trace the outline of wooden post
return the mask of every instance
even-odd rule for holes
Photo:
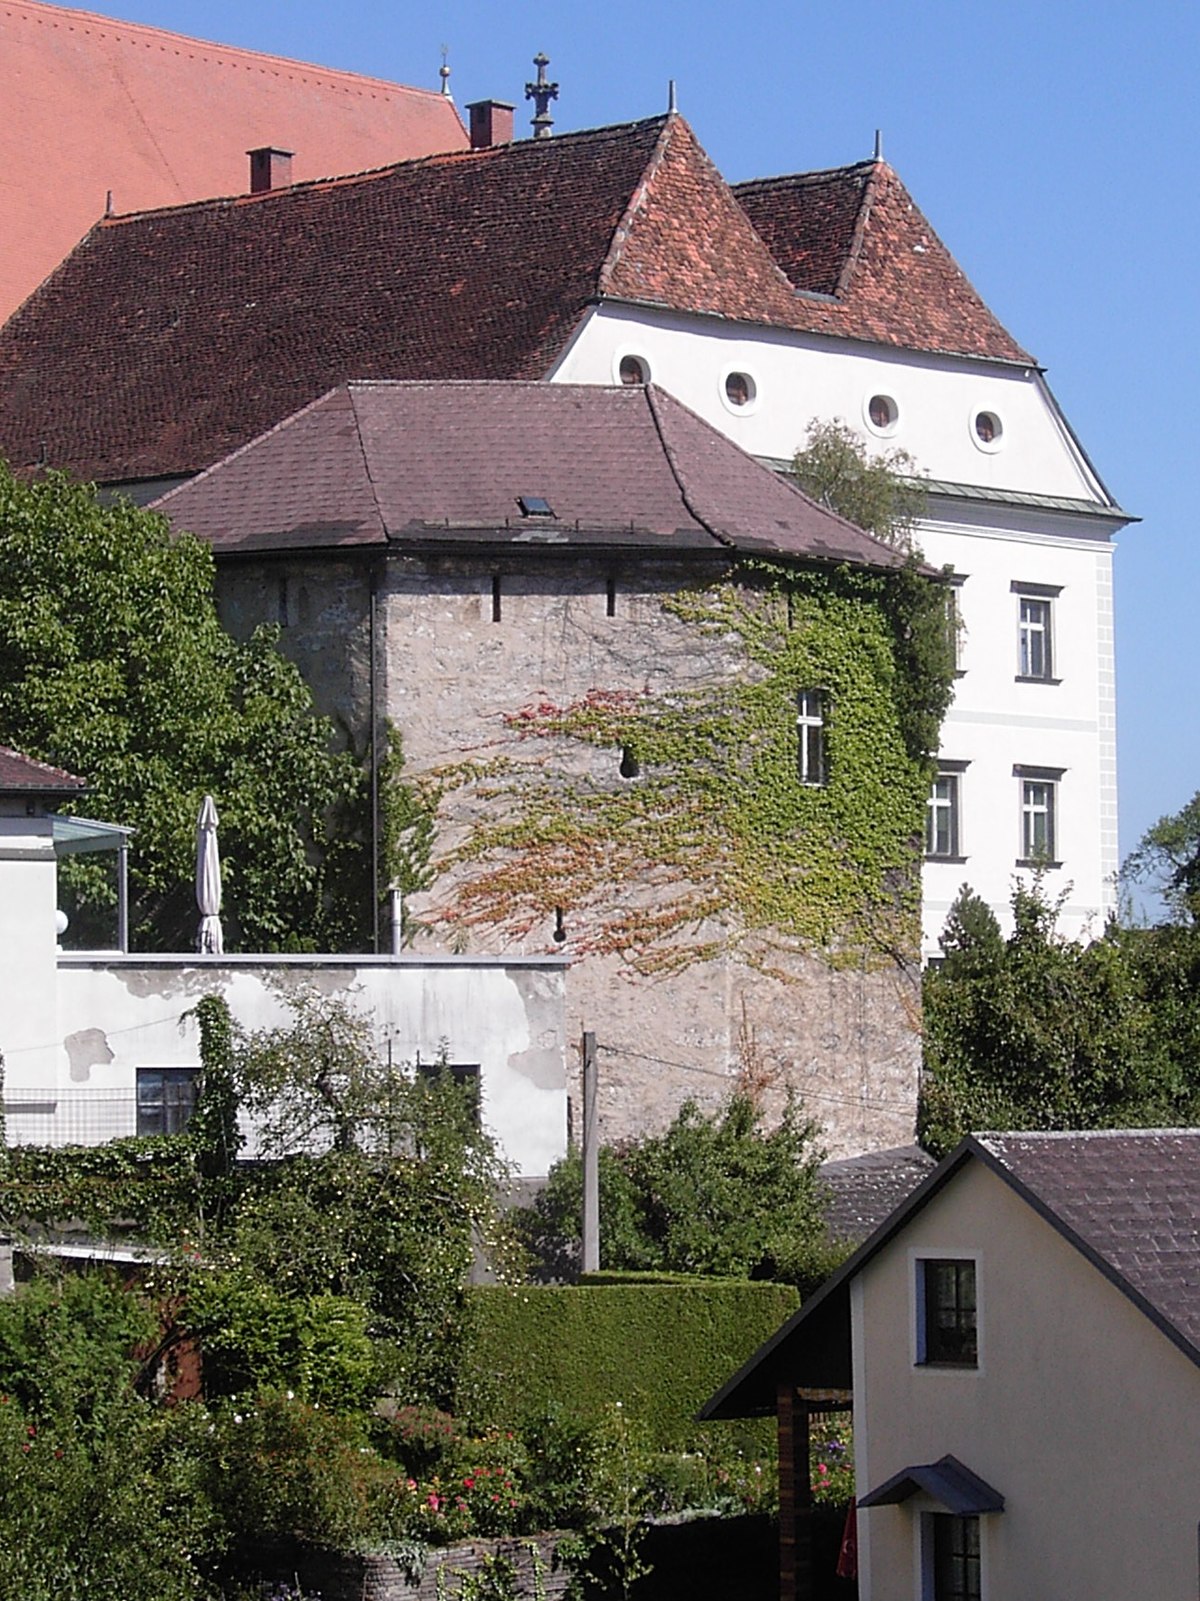
[[[598,1191],[597,1058],[596,1036],[594,1032],[583,1032],[583,1117],[582,1140],[583,1178],[582,1268],[585,1273],[599,1271],[599,1195]]]
[[[808,1601],[812,1593],[811,1548],[812,1496],[809,1465],[809,1405],[798,1394],[793,1384],[782,1380],[777,1387],[777,1409],[780,1516],[780,1601]]]

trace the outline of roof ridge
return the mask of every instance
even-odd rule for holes
[[[375,510],[380,534],[386,542],[388,536],[388,525],[381,506],[377,483],[372,472],[369,458],[365,444],[357,400],[358,390],[348,383],[342,386],[346,391],[354,422],[354,430],[364,472],[370,491],[372,504]]]
[[[857,162],[835,167],[804,170],[755,179],[743,180],[729,185],[736,192],[766,188],[774,185],[824,181],[847,177],[859,173],[876,165],[875,158],[865,158]]]
[[[682,120],[677,112],[670,111],[663,116],[661,129],[652,152],[618,222],[597,276],[597,291],[603,294],[615,271],[631,232],[635,218],[644,207],[650,186],[665,157],[673,127],[673,119]]]
[[[839,300],[844,300],[849,291],[852,279],[861,257],[868,225],[879,183],[882,161],[873,160],[870,166],[852,233],[850,246],[838,278],[834,293]]]
[[[735,542],[727,535],[714,528],[693,504],[674,451],[664,431],[658,405],[658,395],[668,393],[652,383],[644,386],[647,405],[662,449],[672,475],[678,487],[685,508],[700,526],[723,547],[736,548]]]
[[[201,38],[148,24],[109,17],[84,9],[45,3],[41,0],[8,0],[5,9],[11,13],[29,11],[40,26],[61,27],[69,24],[65,19],[77,19],[97,31],[118,39],[124,34],[148,36],[189,46],[192,54],[231,55],[261,64],[259,70],[267,71],[267,64],[298,69],[305,75],[336,82],[355,83],[439,100],[445,98],[441,90],[401,84],[391,80],[342,68],[332,68],[302,59]]]
[[[516,151],[545,150],[550,146],[559,147],[588,138],[622,134],[645,127],[666,117],[653,117],[622,124],[569,132],[555,137],[552,141],[529,138],[478,149],[461,149],[435,152],[345,174],[332,174],[308,179],[257,193],[241,192],[102,217],[97,221],[105,227],[121,226],[148,218],[202,211],[235,205],[281,202],[302,193],[377,181],[399,172],[461,162],[481,162],[505,157]]]

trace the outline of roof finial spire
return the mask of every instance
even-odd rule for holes
[[[535,100],[536,114],[531,120],[535,138],[545,138],[550,136],[553,122],[548,110],[549,102],[558,98],[559,84],[547,82],[545,69],[549,64],[549,59],[544,52],[540,52],[532,59],[538,75],[535,82],[528,82],[525,87],[525,98]]]
[[[452,99],[449,83],[451,72],[448,63],[449,48],[444,43],[441,47],[441,65],[439,69],[439,76],[441,80],[441,94]]]
[[[669,80],[668,113],[677,113],[676,79],[672,78]]]
[[[875,129],[874,150],[874,160],[877,164],[883,160],[883,138],[881,129]]]

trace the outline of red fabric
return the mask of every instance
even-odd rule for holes
[[[857,1538],[856,1501],[852,1498],[847,1512],[840,1550],[835,1572],[839,1578],[856,1579],[858,1575],[857,1560]]]

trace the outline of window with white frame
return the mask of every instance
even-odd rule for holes
[[[964,658],[965,628],[962,609],[962,591],[966,575],[954,575],[949,580],[946,598],[947,626],[954,670],[959,676],[965,672]]]
[[[828,700],[827,691],[817,688],[799,690],[796,697],[797,757],[797,775],[801,784],[812,787],[820,787],[826,783],[826,761],[825,738]]]
[[[1022,680],[1055,683],[1054,604],[1061,591],[1061,586],[1015,582],[1011,586],[1017,602],[1018,642],[1017,678]]]
[[[961,779],[966,763],[943,763],[932,784],[927,803],[925,839],[925,853],[928,858],[956,861],[962,860],[961,839]]]
[[[1029,866],[1057,866],[1059,853],[1059,782],[1065,770],[1018,766],[1013,770],[1019,784],[1020,804],[1020,847],[1019,864]]]

